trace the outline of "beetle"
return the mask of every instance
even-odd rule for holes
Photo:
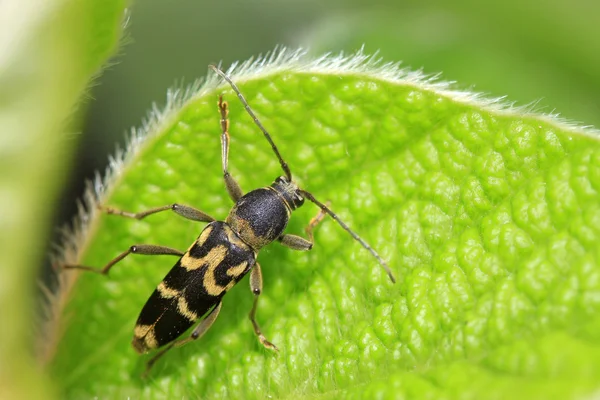
[[[135,326],[132,345],[140,355],[151,350],[160,349],[147,363],[144,375],[148,373],[155,362],[169,350],[200,338],[213,324],[221,309],[223,296],[248,273],[254,300],[249,316],[259,342],[267,349],[278,351],[277,347],[264,336],[255,318],[259,298],[263,287],[262,273],[257,258],[259,250],[275,240],[294,250],[310,251],[314,245],[313,230],[327,214],[333,219],[371,254],[385,270],[391,281],[396,281],[389,267],[379,254],[347,225],[325,204],[316,199],[311,193],[301,188],[293,181],[291,172],[270,135],[259,120],[235,83],[218,67],[211,65],[212,70],[229,84],[256,125],[262,132],[276,156],[284,173],[270,185],[244,193],[237,182],[228,172],[229,136],[228,104],[219,95],[218,108],[220,114],[222,171],[226,189],[234,204],[225,221],[220,221],[193,207],[180,204],[173,204],[136,213],[128,212],[108,207],[101,208],[107,213],[140,220],[152,214],[170,210],[189,220],[208,223],[194,243],[184,252],[169,247],[144,244],[134,245],[110,261],[102,269],[79,265],[64,265],[65,268],[91,271],[106,275],[113,266],[130,254],[159,255],[173,255],[180,258],[153,292],[142,309]],[[319,213],[310,221],[305,230],[307,238],[284,233],[292,212],[302,206],[306,199],[319,207]],[[196,326],[187,338],[179,337],[197,322]]]

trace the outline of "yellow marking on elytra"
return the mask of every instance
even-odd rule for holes
[[[182,267],[189,271],[195,270],[203,267],[206,265],[210,268],[211,265],[219,265],[224,259],[227,253],[227,249],[224,245],[219,245],[211,249],[206,256],[199,258],[195,258],[190,256],[189,252],[186,252],[181,259],[180,262],[181,267]]]
[[[197,242],[198,246],[203,246],[206,241],[211,233],[212,233],[213,227],[211,226],[207,226],[202,232],[196,242]],[[191,250],[191,245],[190,248]]]
[[[229,226],[225,225],[223,227],[223,231],[224,231],[227,237],[228,242],[237,244],[241,242],[242,243],[237,235]]]
[[[134,335],[139,338],[143,338],[148,332],[149,330],[153,328],[153,325],[136,325],[134,329]]]
[[[189,320],[192,322],[196,321],[198,319],[198,315],[194,312],[189,309],[187,302],[184,297],[180,297],[178,300],[178,305],[177,307],[178,313],[184,316]]]
[[[246,270],[248,263],[249,262],[245,261],[236,266],[232,267],[229,268],[226,273],[229,276],[233,278],[224,288],[223,286],[223,291],[227,291],[231,289],[237,282],[236,282],[235,278],[237,278]],[[217,286],[216,283],[215,286]]]
[[[154,329],[150,329],[144,338],[144,340],[148,349],[153,349],[158,347],[158,343],[156,339]]]
[[[226,271],[227,275],[236,278],[244,272],[247,267],[248,263],[249,262],[245,261],[235,266],[231,267]]]
[[[134,337],[132,343],[133,346],[136,351],[141,354],[145,353],[147,350],[156,348],[158,347],[158,343],[156,339],[153,325],[136,325],[134,329]]]
[[[226,290],[226,288],[217,284],[216,282],[215,275],[216,268],[219,266],[224,259],[227,253],[227,248],[224,246],[217,246],[209,252],[207,256],[214,252],[215,253],[211,261],[207,263],[207,269],[205,272],[203,282],[204,288],[208,294],[214,296],[218,296]]]
[[[190,256],[191,249],[195,246],[202,247],[205,243],[209,236],[213,230],[213,226],[207,226],[202,232],[195,242],[188,248],[186,252],[182,257],[180,261],[181,266],[188,270],[192,270],[197,269],[202,267],[202,262],[203,258],[198,259]]]
[[[169,299],[179,296],[180,292],[178,290],[170,288],[162,281],[158,286],[157,289],[162,298]]]

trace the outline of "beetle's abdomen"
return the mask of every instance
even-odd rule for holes
[[[243,242],[225,222],[216,221],[208,224],[196,241],[180,259],[158,286],[144,306],[136,323],[133,345],[138,352],[143,353],[148,350],[160,347],[176,339],[219,302],[223,295],[249,272],[255,263],[256,254],[248,245]]]
[[[261,188],[252,191],[241,197],[230,212],[226,221],[241,239],[257,251],[279,237],[283,232],[287,225],[290,215],[290,211],[281,197],[276,191],[271,188]]]

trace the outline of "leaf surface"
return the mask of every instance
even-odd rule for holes
[[[597,391],[600,374],[600,279],[598,240],[600,232],[600,144],[597,133],[520,110],[510,110],[415,79],[395,79],[367,68],[338,72],[284,68],[235,80],[286,158],[298,183],[332,208],[388,261],[399,282],[393,286],[375,260],[330,219],[317,229],[314,250],[301,254],[272,243],[259,254],[265,284],[257,316],[266,336],[282,349],[278,356],[264,350],[255,338],[247,315],[253,301],[246,278],[226,295],[218,321],[200,341],[172,350],[158,362],[147,381],[140,379],[147,356],[137,357],[130,345],[135,320],[146,299],[175,262],[175,257],[129,257],[112,269],[110,277],[80,274],[65,312],[66,330],[53,364],[53,373],[71,397],[216,398],[394,397],[429,398],[491,398],[513,396],[525,398],[563,398]],[[135,212],[175,202],[192,205],[221,220],[232,206],[222,182],[217,99],[222,92],[229,102],[231,127],[230,170],[245,191],[267,185],[282,172],[268,144],[229,88],[208,86],[150,125],[151,134],[118,169],[103,204]],[[103,214],[93,220],[82,263],[99,267],[135,243],[160,244],[186,250],[204,227],[166,212],[138,221]],[[299,234],[318,209],[308,203],[293,215],[287,232]]]

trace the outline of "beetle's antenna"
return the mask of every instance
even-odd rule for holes
[[[250,115],[254,122],[260,129],[263,133],[265,137],[270,144],[272,148],[279,160],[281,166],[287,178],[291,183],[292,179],[292,175],[288,165],[283,159],[279,152],[278,148],[274,143],[270,135],[256,116],[255,114],[237,86],[219,67],[212,64],[208,66],[213,70],[226,81],[227,81],[237,95],[240,100],[244,106],[246,111]]]
[[[317,200],[311,193],[306,191],[300,188],[299,191],[302,195],[315,204],[334,219],[341,227],[345,230],[357,241],[376,258],[379,263],[384,269],[393,283],[396,282],[395,278],[386,262],[382,258],[378,253],[347,225],[330,209],[324,204]]]

